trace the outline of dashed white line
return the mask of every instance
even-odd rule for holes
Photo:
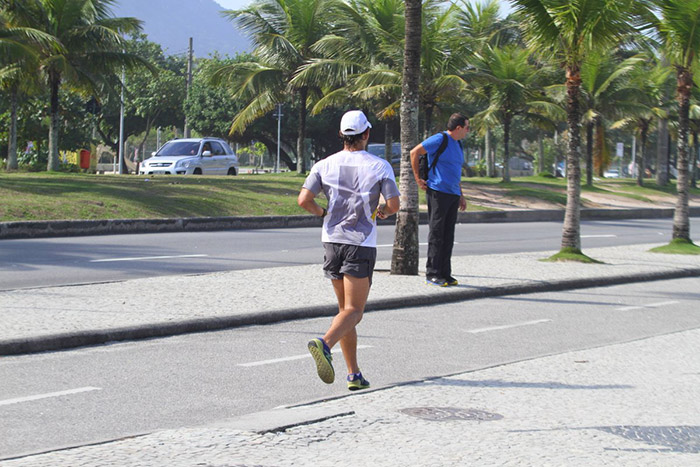
[[[250,367],[259,366],[278,363],[304,359],[311,358],[311,354],[306,354],[302,355],[299,355],[268,360],[237,364],[237,366],[244,367]],[[373,346],[363,345],[358,345],[357,348],[358,350],[370,348]],[[339,351],[337,352],[331,352],[334,354],[343,353]]]
[[[56,392],[29,396],[11,399],[4,400],[0,401],[0,406],[8,405],[32,401],[75,394],[92,391],[101,390],[101,388],[93,387],[84,387],[75,389]]]
[[[393,244],[384,244],[380,245],[375,246],[378,248],[394,247],[393,246]],[[430,244],[426,243],[419,243],[419,246],[427,246]],[[454,245],[458,245],[460,243],[458,242],[454,242]]]
[[[626,311],[642,309],[655,308],[680,303],[677,301],[667,301],[665,302],[661,302],[644,305],[636,306],[630,306],[617,308],[616,311]]]
[[[466,331],[469,333],[475,334],[487,332],[507,329],[525,326],[540,324],[553,321],[550,319],[540,319],[542,320],[537,320],[506,325],[489,327],[475,329]]]
[[[164,259],[190,258],[201,257],[205,257],[209,255],[203,254],[195,254],[193,255],[185,255],[163,256],[137,257],[125,258],[112,258],[106,259],[92,260],[89,262],[95,263],[106,262],[129,261],[155,260]]]

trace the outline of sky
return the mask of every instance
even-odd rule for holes
[[[219,4],[226,9],[239,9],[245,7],[250,4],[254,0],[214,0]],[[509,1],[505,0],[499,0],[501,4],[501,11],[505,14],[510,11]]]

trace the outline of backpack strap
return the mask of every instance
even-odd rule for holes
[[[442,132],[442,134],[443,138],[439,147],[436,152],[435,152],[433,161],[430,166],[428,173],[432,170],[434,170],[435,167],[441,154],[446,150],[448,142],[448,136],[446,132]]]

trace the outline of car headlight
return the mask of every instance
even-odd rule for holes
[[[181,160],[176,163],[176,167],[180,167],[189,168],[191,163],[191,161],[189,160]]]

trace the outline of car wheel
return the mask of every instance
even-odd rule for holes
[[[193,175],[202,175],[202,171],[201,168],[195,168],[193,172]]]
[[[236,169],[234,167],[230,167],[228,170],[227,175],[231,175],[235,176],[236,174]]]

